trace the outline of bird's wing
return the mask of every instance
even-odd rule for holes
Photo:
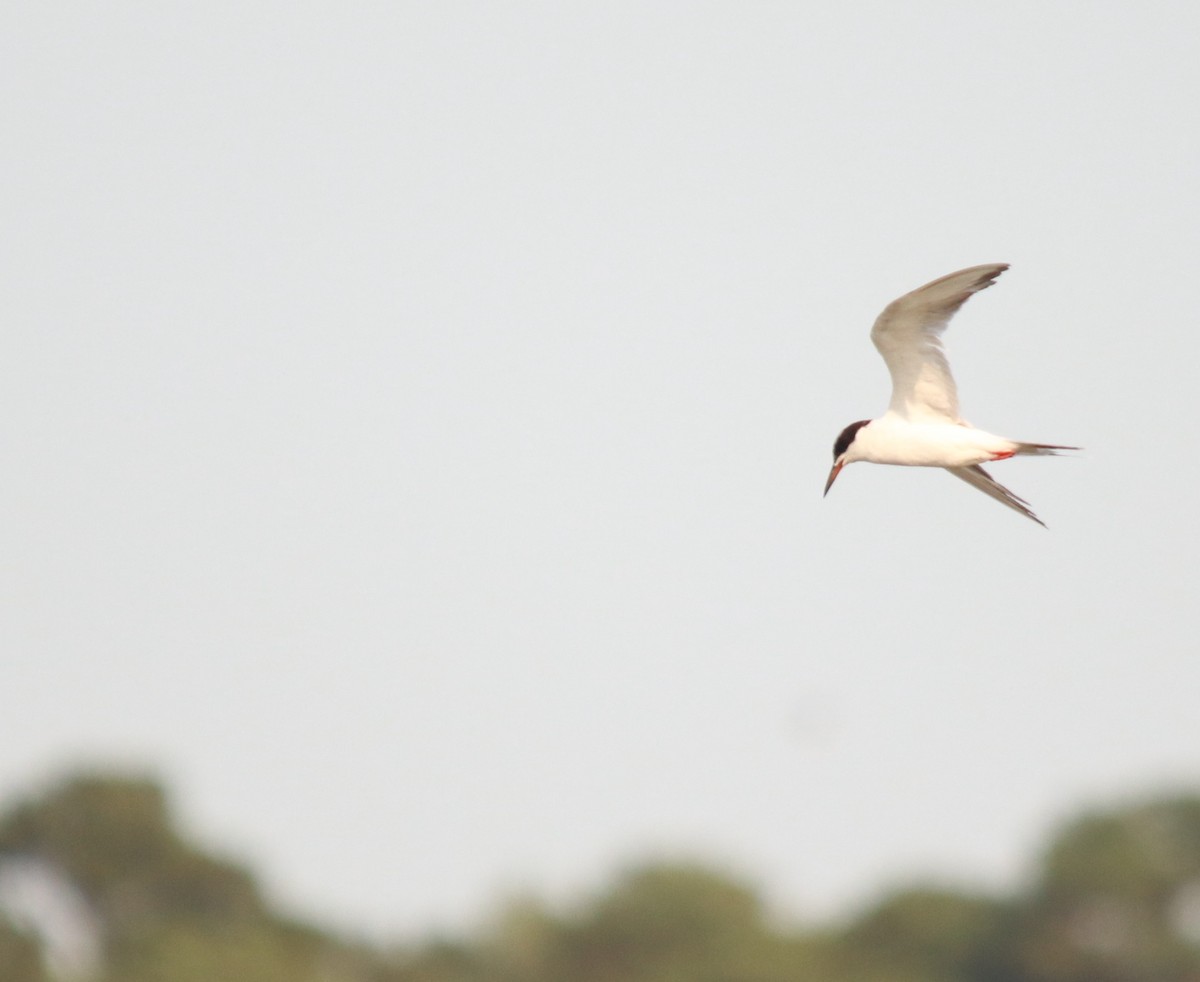
[[[907,419],[933,419],[939,421],[960,422],[956,388],[940,337],[955,313],[972,294],[988,287],[1007,268],[1008,264],[988,264],[968,268],[939,278],[893,301],[879,314],[870,336],[887,364],[894,385],[889,410]]]
[[[1045,527],[1045,525],[1033,512],[1026,501],[998,483],[979,465],[965,467],[949,467],[945,469],[950,473],[1005,505]]]

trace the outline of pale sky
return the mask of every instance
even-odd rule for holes
[[[782,3],[89,5],[16,2],[3,9],[0,60],[3,352],[0,393],[3,710],[0,714],[0,794],[7,803],[80,764],[152,770],[172,789],[189,833],[250,863],[289,909],[380,937],[470,925],[515,891],[570,898],[640,857],[697,856],[741,871],[796,917],[834,915],[917,873],[999,890],[1021,883],[1054,824],[1085,804],[1200,785],[1196,279],[1200,269],[1200,9],[1193,3]],[[992,473],[1034,505],[1048,532],[940,472],[855,464],[821,500],[837,432],[886,408],[890,383],[867,333],[883,304],[930,279],[968,265],[1000,261],[1013,268],[963,309],[946,338],[967,419],[1013,438],[1084,446],[1078,458],[1001,462]]]

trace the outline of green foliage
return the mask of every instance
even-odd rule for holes
[[[240,868],[188,847],[177,835],[161,789],[149,780],[81,776],[65,782],[40,799],[19,805],[0,822],[0,852],[41,858],[61,870],[85,895],[110,931],[120,934],[140,930],[146,922],[173,919],[237,922],[262,917],[263,907],[251,875]]]
[[[583,982],[659,982],[731,982],[772,977],[772,959],[778,955],[776,941],[763,919],[761,904],[750,888],[697,866],[655,866],[635,870],[625,876],[585,916],[561,932],[559,968],[561,976]]]
[[[268,908],[248,871],[190,844],[179,834],[160,786],[146,779],[85,775],[65,781],[41,797],[18,803],[0,816],[0,855],[42,862],[62,872],[86,897],[102,927],[105,945],[103,982],[613,982],[1196,982],[1200,977],[1200,798],[1179,798],[1082,816],[1064,828],[1048,846],[1037,883],[1025,894],[1003,899],[922,885],[888,893],[845,925],[819,930],[781,927],[769,917],[752,885],[699,864],[650,864],[626,871],[588,902],[569,912],[552,911],[532,898],[511,902],[478,938],[439,939],[389,952],[353,944],[320,929],[286,920]],[[54,982],[41,962],[38,939],[0,918],[0,978],[7,982]]]
[[[855,953],[859,972],[871,972],[883,977],[919,980],[966,980],[986,977],[986,973],[997,961],[997,949],[1005,921],[1005,908],[997,901],[942,889],[924,887],[910,889],[887,896],[849,927],[843,939],[844,946]]]
[[[1200,956],[1196,927],[1183,921],[1184,903],[1200,885],[1200,798],[1180,798],[1151,802],[1122,811],[1087,814],[1068,825],[1054,840],[1044,859],[1040,884],[1024,906],[1021,928],[1016,942],[1027,977],[1040,982],[1167,982],[1200,978]]]
[[[177,982],[208,982],[215,979],[235,979],[241,982],[291,982],[295,980],[320,978],[304,954],[294,955],[281,937],[268,926],[214,930],[189,924],[175,923],[153,932],[138,943],[125,945],[116,952],[113,960],[118,969],[113,975],[113,982],[156,982],[167,979]]]
[[[44,970],[37,939],[27,933],[17,930],[0,915],[0,968],[4,982],[49,982],[49,978]]]
[[[336,982],[326,967],[340,946],[316,932],[307,932],[269,914],[251,875],[240,867],[192,847],[178,835],[161,787],[147,779],[83,775],[64,781],[42,797],[18,804],[0,819],[0,855],[40,860],[64,874],[82,893],[96,914],[105,946],[105,982],[187,982],[235,978],[241,982],[301,982],[308,979]],[[0,960],[0,978],[8,982],[10,965]]]

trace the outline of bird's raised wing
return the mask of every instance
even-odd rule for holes
[[[1006,268],[1008,264],[988,264],[968,268],[939,278],[899,298],[888,305],[876,320],[871,333],[872,340],[887,364],[893,383],[890,411],[910,420],[960,421],[956,388],[940,337],[955,313],[972,294],[989,287]]]
[[[995,481],[982,467],[976,465],[968,467],[949,467],[945,470],[1005,505],[1045,527],[1045,525],[1033,512],[1026,501]]]

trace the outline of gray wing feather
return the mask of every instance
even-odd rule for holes
[[[893,383],[890,410],[908,419],[930,418],[960,422],[956,388],[940,337],[952,317],[971,295],[990,286],[1009,265],[1000,263],[971,267],[939,278],[893,301],[879,314],[870,337],[887,364]]]

